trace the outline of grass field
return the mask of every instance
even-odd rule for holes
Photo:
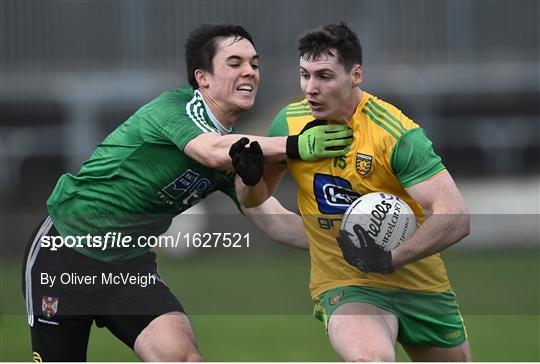
[[[321,324],[310,316],[312,306],[306,284],[308,277],[308,257],[304,253],[285,249],[266,249],[252,252],[214,252],[194,255],[188,259],[160,258],[160,273],[188,311],[197,335],[202,354],[208,361],[335,361],[339,359],[332,350]],[[539,255],[538,251],[518,252],[460,252],[446,253],[445,260],[464,315],[475,361],[540,361]],[[20,289],[19,258],[9,259],[3,256],[1,274],[0,361],[27,361],[31,358],[29,336]],[[104,329],[93,328],[89,348],[88,359],[92,361],[131,361],[136,359],[133,353]],[[399,347],[398,358],[402,362],[408,360]]]

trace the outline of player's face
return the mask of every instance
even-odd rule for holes
[[[323,55],[317,60],[302,58],[300,60],[300,80],[301,88],[311,108],[313,116],[318,119],[335,121],[341,123],[347,123],[358,105],[360,93],[358,87],[362,79],[362,70],[360,65],[354,65],[350,71],[346,71],[344,66],[339,62],[337,56]]]
[[[208,89],[215,101],[221,105],[225,112],[236,112],[245,111],[251,109],[254,103],[258,87],[259,81],[258,56],[252,44],[246,39],[235,40],[234,36],[219,40],[216,54],[213,59],[213,70],[212,74],[207,74],[208,85]]]

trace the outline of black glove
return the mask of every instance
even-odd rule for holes
[[[336,239],[342,251],[344,259],[351,265],[363,272],[392,273],[395,271],[392,263],[391,251],[386,251],[375,243],[373,238],[369,236],[365,229],[364,229],[358,224],[354,224],[353,230],[359,240],[361,247],[357,248],[350,240],[348,234],[344,230],[340,230],[338,237]]]
[[[258,142],[251,142],[250,146],[246,147],[249,143],[249,138],[243,137],[232,145],[229,150],[229,155],[231,158],[234,169],[245,185],[250,186],[254,186],[259,182],[263,174],[264,164],[264,158],[262,150]]]

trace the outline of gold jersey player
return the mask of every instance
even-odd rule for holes
[[[331,344],[338,354],[346,361],[395,361],[395,342],[399,341],[414,361],[470,361],[470,351],[463,322],[439,252],[450,246],[469,234],[469,215],[460,193],[421,127],[395,107],[360,88],[363,77],[361,46],[356,35],[344,23],[337,25],[328,25],[305,34],[299,39],[301,87],[306,99],[288,105],[277,115],[270,129],[270,136],[296,136],[317,125],[331,123],[348,125],[353,131],[353,145],[348,155],[309,162],[289,160],[285,163],[266,164],[263,178],[255,187],[247,187],[237,178],[236,185],[241,202],[247,206],[255,206],[270,196],[285,171],[290,171],[298,187],[298,202],[310,244],[311,266],[310,290],[315,304],[315,316],[324,321]],[[420,226],[408,240],[390,253],[382,251],[364,231],[356,232],[367,246],[358,250],[346,237],[338,236],[342,215],[355,198],[377,190],[397,195],[412,207]]]

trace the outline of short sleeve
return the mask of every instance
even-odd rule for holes
[[[173,142],[182,151],[187,143],[199,135],[206,131],[196,125],[188,115],[177,113],[164,116],[162,120],[158,120],[159,125],[165,136]]]
[[[425,134],[423,128],[414,128],[404,133],[394,146],[391,157],[391,166],[401,185],[406,188],[428,179],[437,174],[445,169],[440,157],[435,153],[432,143]]]
[[[207,118],[203,103],[202,101],[193,96],[191,89],[180,89],[174,92],[167,92],[143,107],[137,113],[142,118],[150,123],[153,127],[157,128],[162,136],[176,145],[182,151],[187,143],[197,136],[205,132],[218,132],[216,128],[211,124]]]
[[[287,123],[286,117],[286,113],[287,107],[285,107],[278,113],[274,119],[271,124],[268,132],[268,136],[272,137],[279,136],[288,136],[289,134],[289,129]]]

